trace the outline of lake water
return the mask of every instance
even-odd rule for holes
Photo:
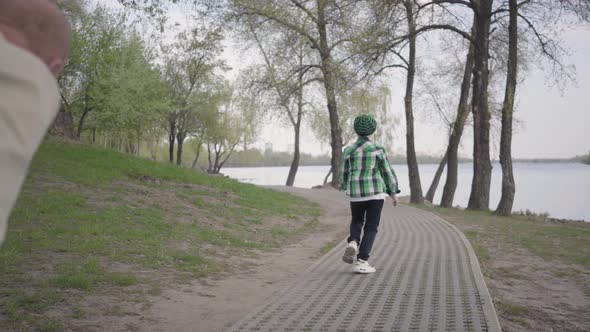
[[[548,212],[551,217],[569,219],[590,221],[590,166],[577,163],[514,163],[514,170],[516,185],[516,193],[513,211],[528,210],[538,213]],[[240,181],[261,185],[284,185],[288,174],[289,167],[256,167],[252,168],[222,168],[222,173]],[[329,170],[329,166],[303,166],[299,168],[295,182],[296,187],[310,188],[321,183]],[[459,164],[458,175],[459,182],[455,198],[454,205],[466,206],[469,198],[472,175],[472,164]],[[490,208],[495,209],[501,196],[501,169],[499,164],[494,164],[493,169]],[[435,164],[424,164],[419,166],[424,195],[428,189],[437,167]],[[408,172],[406,165],[394,165],[400,183],[401,195],[409,195]],[[446,170],[441,179],[434,201],[439,204],[446,175]]]

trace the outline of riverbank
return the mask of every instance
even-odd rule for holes
[[[455,225],[467,236],[476,252],[493,299],[504,331],[590,331],[590,223],[570,221],[552,221],[544,217],[531,215],[527,216],[497,217],[490,213],[422,206],[421,208],[432,212]]]

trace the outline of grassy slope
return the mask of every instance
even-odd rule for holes
[[[500,217],[488,212],[420,206],[438,215],[461,229],[470,241],[482,266],[484,275],[506,288],[509,293],[513,282],[520,280],[530,280],[545,278],[549,284],[563,277],[576,283],[580,293],[590,297],[590,282],[588,278],[590,274],[590,223],[576,222],[559,222],[547,221],[543,216],[524,216]],[[516,295],[511,300],[503,298],[500,292],[492,292],[500,316],[522,327],[518,329],[530,330],[535,323],[545,321],[544,324],[556,324],[545,316],[542,308],[536,315],[532,312],[534,305],[525,301],[519,302]],[[522,269],[527,271],[528,275],[522,275],[516,267],[512,268],[503,267],[496,263],[501,260],[524,265]],[[544,264],[535,265],[539,258]],[[558,298],[561,294],[557,292],[554,297]],[[580,313],[570,312],[576,317]]]
[[[126,294],[126,289],[132,288],[135,295],[158,293],[160,277],[185,280],[231,270],[232,264],[228,257],[253,254],[257,250],[270,249],[315,226],[320,207],[299,198],[220,177],[211,176],[163,163],[158,163],[94,147],[48,142],[43,145],[33,161],[28,179],[10,219],[7,239],[0,249],[0,329],[59,331],[63,326],[63,312],[73,318],[84,316],[84,309],[76,300],[90,294]]]

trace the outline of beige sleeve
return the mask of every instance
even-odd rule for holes
[[[31,54],[7,42],[0,33],[0,244],[4,240],[8,219],[15,203],[26,175],[31,160],[53,120],[58,110],[59,104],[59,93],[56,81],[47,68],[40,60]]]

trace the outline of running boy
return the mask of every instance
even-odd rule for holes
[[[354,263],[354,255],[358,256],[353,268],[354,273],[374,273],[375,269],[367,261],[375,239],[385,198],[389,195],[393,201],[393,206],[397,205],[398,182],[394,170],[389,162],[383,147],[370,141],[369,136],[375,132],[377,123],[371,115],[364,114],[354,118],[354,129],[358,137],[357,141],[352,145],[344,149],[340,169],[340,190],[346,192],[350,198],[350,203],[352,218],[350,226],[350,235],[347,239],[348,243],[342,260],[349,264]]]

